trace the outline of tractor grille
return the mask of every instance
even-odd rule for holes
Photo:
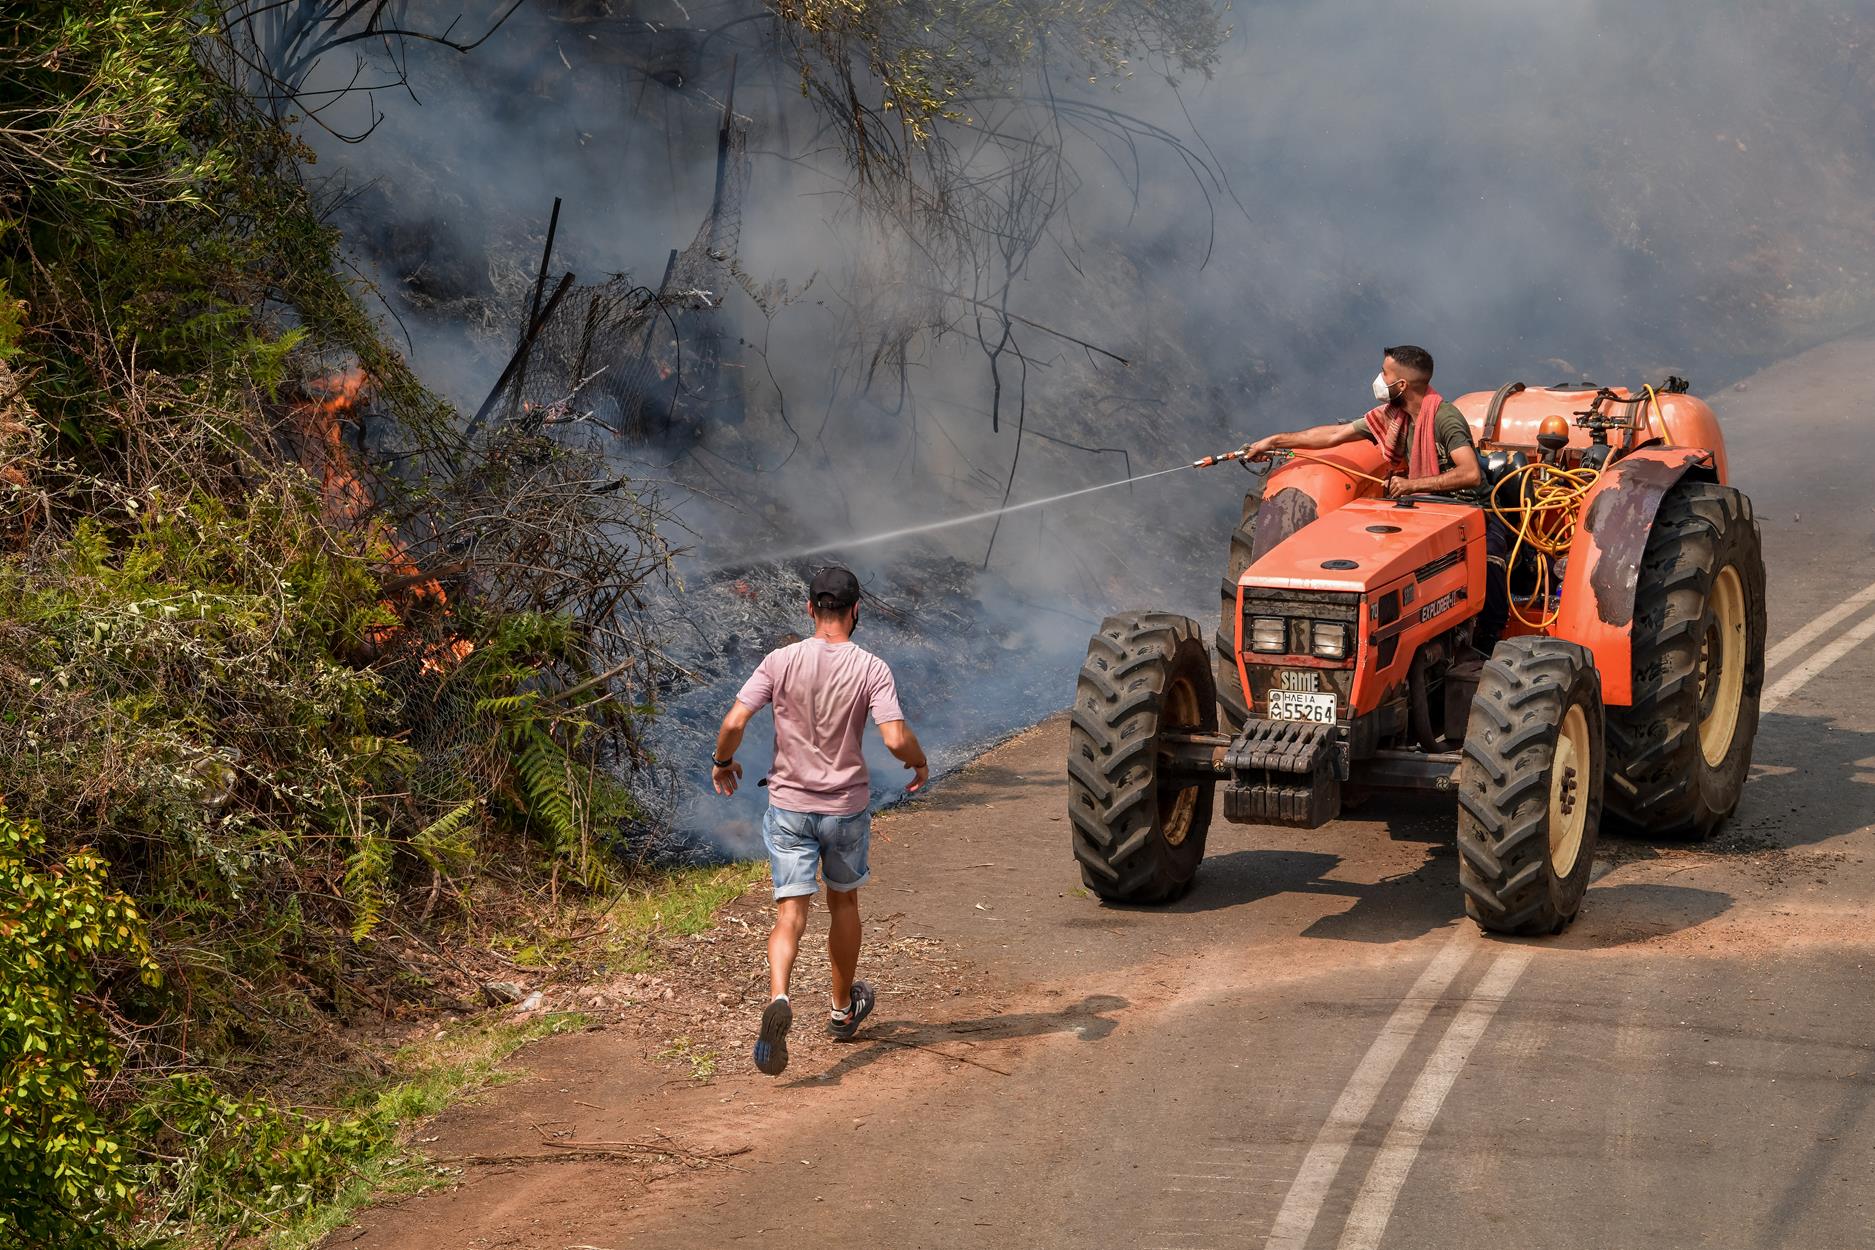
[[[1344,720],[1352,687],[1361,596],[1352,592],[1298,590],[1250,587],[1244,591],[1244,606],[1238,634],[1249,680],[1248,694],[1255,708],[1266,708],[1269,690],[1306,674],[1314,689],[1337,694]],[[1323,661],[1332,667],[1300,666],[1285,662],[1285,655],[1252,650],[1252,621],[1258,618],[1278,617],[1285,621],[1286,655],[1312,657],[1311,634],[1315,623],[1338,624],[1346,630],[1345,656],[1341,660]]]

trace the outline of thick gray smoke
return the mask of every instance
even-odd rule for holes
[[[661,749],[692,778],[734,684],[793,622],[807,565],[767,566],[761,556],[1161,468],[1281,426],[1357,416],[1384,343],[1419,342],[1434,352],[1447,395],[1519,379],[1630,382],[1678,371],[1710,390],[1775,357],[1867,321],[1875,266],[1874,7],[1745,2],[1677,7],[1611,3],[1237,4],[1213,75],[1172,82],[1148,65],[1118,88],[1087,88],[1061,65],[1027,75],[1023,102],[976,102],[1011,140],[957,148],[966,178],[993,196],[1023,187],[971,260],[950,239],[881,224],[854,203],[852,170],[753,6],[620,3],[588,9],[542,0],[470,56],[414,48],[411,94],[377,93],[381,125],[356,145],[306,133],[345,193],[336,218],[404,328],[418,372],[473,410],[512,347],[553,196],[565,197],[554,264],[590,283],[619,272],[651,287],[710,211],[731,56],[748,154],[731,283],[701,299],[726,325],[725,373],[738,381],[739,409],[619,447],[620,460],[659,480],[694,534],[688,591],[660,608],[689,675],[668,690]],[[1245,482],[1218,469],[1011,517],[992,540],[988,523],[850,555],[875,595],[862,639],[899,664],[908,708],[948,760],[1066,703],[1086,632],[1104,611],[1140,605],[1188,611],[1210,627],[1215,582]],[[677,798],[683,823],[745,849],[718,805]],[[962,316],[946,336],[895,333],[919,315]],[[349,99],[326,118],[343,130],[372,116]],[[1058,165],[1011,155],[1060,143]],[[994,312],[1013,255],[1007,326]]]

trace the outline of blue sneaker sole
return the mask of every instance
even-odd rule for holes
[[[785,1070],[788,1060],[786,1036],[792,1025],[792,1011],[789,1001],[777,999],[764,1009],[759,1035],[753,1051],[754,1062],[760,1071],[768,1075],[778,1075]]]

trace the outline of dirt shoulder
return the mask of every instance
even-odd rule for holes
[[[827,980],[823,911],[818,905],[795,977],[802,1021],[791,1038],[792,1065],[779,1081],[756,1074],[747,1056],[766,989],[765,947],[771,909],[761,886],[724,909],[712,931],[661,944],[657,970],[549,992],[541,1009],[583,1012],[593,1023],[587,1030],[534,1043],[510,1064],[515,1077],[417,1129],[414,1145],[428,1156],[449,1187],[370,1210],[326,1243],[361,1247],[560,1246],[579,1241],[596,1222],[641,1220],[679,1187],[737,1177],[819,1126],[866,1120],[881,1107],[965,1073],[1002,1074],[1023,1047],[1112,1028],[1108,1012],[1129,999],[1036,981],[1052,960],[1035,963],[1038,879],[1052,902],[1086,902],[1066,853],[1058,767],[1061,730],[1055,723],[1027,732],[942,782],[929,797],[877,819],[862,970],[880,990],[880,1006],[863,1044],[835,1044],[818,1026],[818,1004]]]

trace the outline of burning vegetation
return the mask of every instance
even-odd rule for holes
[[[428,611],[445,634],[449,631],[448,597],[439,580],[419,569],[409,554],[409,547],[380,512],[347,443],[347,427],[355,428],[369,394],[369,379],[362,368],[354,367],[308,381],[306,398],[290,407],[297,460],[319,483],[321,520],[383,554],[375,571],[387,595],[379,605],[396,620],[392,623],[365,625],[362,634],[366,657],[373,658],[394,647],[405,631],[404,616],[411,611]],[[425,676],[442,677],[473,653],[473,643],[464,637],[448,637],[422,645],[419,666]]]

